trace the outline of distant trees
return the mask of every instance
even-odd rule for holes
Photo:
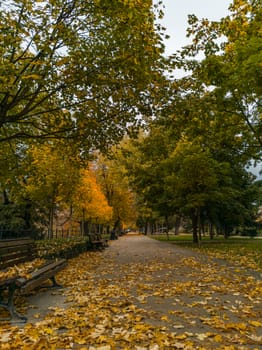
[[[127,227],[132,227],[135,225],[137,217],[137,211],[135,197],[134,193],[131,189],[126,170],[120,159],[120,154],[118,148],[112,147],[109,158],[99,155],[97,162],[95,163],[95,167],[97,180],[105,196],[113,211],[112,216],[112,227],[118,235],[123,229]]]
[[[54,234],[54,229],[65,229],[71,232],[80,230],[83,235],[92,230],[96,230],[99,225],[108,231],[114,227],[119,233],[125,227],[132,225],[136,220],[136,212],[134,198],[127,181],[124,168],[117,162],[106,158],[100,154],[94,154],[93,159],[88,162],[82,162],[81,157],[77,158],[72,148],[60,140],[38,144],[32,143],[30,148],[22,150],[17,158],[17,165],[5,180],[5,196],[0,212],[0,227],[14,234],[20,234],[24,231],[35,236],[46,234],[47,237],[52,238]]]
[[[145,224],[151,220],[164,221],[167,228],[173,216],[188,218],[191,222],[194,242],[198,243],[207,226],[211,239],[215,231],[227,237],[233,230],[241,227],[254,225],[258,207],[258,192],[254,191],[255,177],[247,171],[242,163],[224,160],[216,159],[216,154],[206,146],[190,141],[185,138],[180,140],[172,147],[173,139],[166,136],[164,127],[160,133],[156,125],[157,132],[155,134],[153,127],[150,134],[145,135],[138,141],[131,142],[131,148],[128,142],[122,149],[125,156],[124,163],[127,168],[132,189],[136,192],[138,201],[142,204],[138,208],[138,212],[141,216],[140,223]],[[160,148],[155,148],[157,134],[161,144]]]
[[[110,225],[112,221],[113,208],[109,204],[106,197],[98,183],[96,179],[96,175],[94,170],[91,164],[89,168],[81,171],[79,180],[72,198],[72,208],[71,206],[72,217],[70,219],[80,223],[81,231],[83,235],[87,233],[92,230],[91,225],[102,224],[106,225]]]
[[[230,7],[231,12],[229,16],[216,22],[210,22],[205,19],[199,20],[193,15],[189,16],[188,36],[192,36],[192,43],[170,57],[171,68],[184,68],[188,75],[178,80],[169,79],[169,84],[162,85],[158,112],[148,131],[139,139],[128,144],[124,150],[126,158],[125,163],[130,175],[131,182],[140,200],[151,212],[145,211],[141,206],[141,215],[151,215],[151,219],[159,219],[167,221],[165,217],[176,215],[182,215],[191,219],[194,241],[198,243],[205,225],[209,226],[210,237],[213,237],[214,229],[226,236],[236,228],[255,225],[255,220],[259,204],[259,191],[253,191],[261,185],[247,169],[253,161],[260,163],[262,147],[261,138],[261,50],[262,38],[260,29],[262,8],[261,1],[235,0]],[[204,54],[204,59],[199,59],[199,53]]]
[[[199,241],[204,223],[208,223],[212,237],[214,227],[226,236],[237,226],[254,225],[258,204],[258,193],[253,190],[254,186],[259,184],[248,170],[248,166],[254,161],[261,162],[261,68],[261,50],[262,36],[258,29],[261,25],[261,1],[236,0],[230,7],[231,15],[217,22],[210,22],[204,19],[199,21],[193,14],[189,16],[188,36],[192,36],[192,44],[170,57],[170,62],[173,68],[184,68],[189,74],[180,80],[170,80],[170,84],[163,87],[162,95],[159,101],[160,109],[150,129],[141,140],[135,141],[132,145],[138,150],[124,153],[130,158],[126,161],[134,188],[144,203],[160,216],[175,214],[185,215],[192,219],[193,237],[195,242]],[[204,59],[198,60],[198,53],[204,53]]]

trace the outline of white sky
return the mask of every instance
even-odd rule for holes
[[[187,18],[188,14],[195,14],[199,18],[206,18],[212,20],[218,20],[223,17],[224,17],[229,13],[228,8],[232,1],[228,0],[162,0],[165,7],[164,11],[165,15],[161,23],[167,29],[166,32],[170,37],[170,39],[166,41],[166,53],[170,55],[183,46],[189,43],[189,39],[186,38]]]

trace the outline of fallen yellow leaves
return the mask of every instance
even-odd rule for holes
[[[248,249],[242,246],[238,246],[238,252],[236,252],[236,249],[231,249],[227,246],[225,250],[217,249],[206,249],[203,247],[200,249],[203,251],[207,254],[212,257],[215,257],[220,259],[224,259],[236,264],[236,265],[240,267],[241,268],[236,268],[236,272],[240,272],[243,268],[247,269],[252,269],[256,271],[261,272],[261,253],[258,251]]]
[[[52,307],[48,315],[42,320],[37,312],[35,323],[29,323],[22,328],[4,324],[0,332],[0,349],[43,350],[68,349],[103,350],[129,349],[146,350],[185,349],[189,350],[230,349],[236,350],[259,346],[261,339],[258,330],[261,330],[261,281],[255,279],[217,265],[210,261],[202,265],[196,257],[184,258],[182,265],[160,262],[156,259],[149,263],[139,262],[131,264],[118,264],[117,260],[109,251],[105,253],[86,253],[69,261],[68,266],[57,277],[65,287],[64,291],[68,304],[66,308]]]
[[[257,321],[253,321],[251,320],[247,322],[250,322],[248,323],[255,327],[262,327],[262,322]]]
[[[10,267],[5,270],[1,270],[0,273],[0,281],[2,280],[11,279],[15,277],[31,278],[30,277],[30,272],[31,272],[39,267],[43,264],[45,260],[40,258],[37,258],[30,262],[26,262]]]

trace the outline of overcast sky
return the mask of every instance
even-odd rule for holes
[[[226,0],[163,0],[163,4],[165,5],[165,10],[164,8],[165,16],[161,23],[162,25],[167,28],[167,34],[170,35],[170,39],[166,41],[166,52],[168,55],[173,53],[180,48],[185,45],[189,43],[188,38],[186,38],[187,18],[188,14],[195,14],[199,18],[207,18],[211,20],[218,20],[223,17],[224,17],[229,13],[228,8],[232,1]]]

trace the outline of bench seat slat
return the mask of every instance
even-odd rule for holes
[[[22,293],[26,293],[37,287],[41,286],[42,284],[52,277],[53,277],[67,265],[66,260],[64,264],[60,264],[55,267],[51,270],[47,271],[42,274],[38,275],[36,279],[36,276],[34,279],[30,280],[21,287],[20,290]]]
[[[57,268],[64,268],[67,263],[68,262],[64,259],[60,259],[62,260],[55,261],[51,261],[47,263],[42,267],[41,267],[34,271],[30,274],[30,280],[39,279],[40,276],[45,276],[46,273],[50,271],[53,275]],[[16,283],[19,287],[25,285],[25,284],[29,284],[28,279],[21,277],[17,279]],[[47,280],[49,278],[48,276]]]
[[[22,239],[7,239],[0,241],[0,248],[5,247],[3,248],[12,247],[16,247],[14,246],[22,247],[23,245],[26,246],[33,245],[35,244],[34,240],[33,240],[29,238],[24,238]]]
[[[9,267],[16,265],[33,260],[38,257],[36,256],[38,255],[34,255],[29,258],[24,256],[16,259],[8,260],[5,263],[4,261],[0,262],[0,269],[3,270]]]

